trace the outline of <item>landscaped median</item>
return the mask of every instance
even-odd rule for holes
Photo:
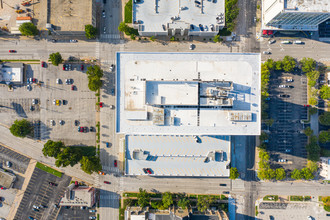
[[[290,201],[298,201],[302,202],[307,201],[311,201],[311,196],[290,196]]]
[[[267,195],[262,199],[265,201],[276,201],[274,202],[278,201],[278,195]]]
[[[36,167],[44,171],[56,176],[60,178],[62,177],[62,173],[50,167],[45,165],[38,162],[37,161]]]
[[[119,219],[124,219],[124,212],[127,207],[132,207],[139,206],[140,208],[149,207],[149,209],[158,210],[166,210],[170,208],[170,207],[179,210],[183,210],[187,209],[196,208],[202,213],[206,211],[211,207],[216,207],[220,210],[226,213],[228,212],[228,197],[224,195],[199,195],[195,194],[173,193],[168,192],[162,193],[149,193],[142,189],[141,188],[139,192],[124,192],[122,195],[123,198],[120,202],[120,211]]]

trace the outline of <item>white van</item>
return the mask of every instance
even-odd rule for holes
[[[304,42],[297,40],[293,42],[295,43],[293,44],[304,44]]]
[[[289,41],[281,41],[282,44],[291,44],[293,42]]]

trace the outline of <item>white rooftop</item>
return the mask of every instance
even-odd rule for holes
[[[225,24],[225,5],[224,0],[209,0],[211,1],[203,0],[182,0],[178,1],[164,0],[140,0],[133,4],[133,22],[140,24],[139,32],[144,32],[155,33],[168,33],[168,27],[175,29],[189,29],[191,23],[195,28],[189,32],[211,32],[210,25],[219,26],[222,28]],[[204,25],[205,30],[201,31],[198,24]],[[217,33],[219,29],[215,28],[213,32]]]
[[[153,174],[150,175],[161,176],[220,176],[229,177],[229,170],[228,166],[230,162],[230,136],[198,136],[199,143],[191,136],[178,135],[174,136],[148,136],[144,135],[138,136],[126,135],[126,175],[146,175],[142,168],[149,168]],[[133,156],[133,151],[135,152]]]
[[[312,0],[314,1],[308,0],[286,0],[286,9],[288,10],[293,9],[297,9],[297,11],[302,12],[330,12],[330,4],[329,0]]]
[[[199,134],[226,135],[260,135],[260,54],[208,53],[151,53],[117,52],[117,90],[116,129],[117,133],[132,134],[188,134],[192,135]]]
[[[14,83],[22,83],[23,81],[23,64],[21,63],[6,63],[4,64],[0,64],[0,81],[3,81],[7,83],[13,82]]]

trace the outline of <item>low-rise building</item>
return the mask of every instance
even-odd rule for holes
[[[330,180],[330,157],[320,157],[321,161],[320,176],[321,176],[326,180]]]
[[[320,40],[330,40],[330,5],[327,1],[321,0],[310,1],[304,0],[299,1],[297,0],[262,0],[262,30],[274,30],[297,31],[306,31],[317,32]]]
[[[189,35],[206,36],[215,36],[225,25],[225,0],[208,0],[210,1],[202,0],[183,0],[179,1],[161,0],[149,1],[137,0],[133,0],[133,25],[139,32],[140,36],[155,36],[159,35],[172,36],[178,35],[185,36]]]
[[[76,206],[89,207],[93,207],[96,201],[96,189],[92,187],[86,186],[78,186],[73,183],[72,184],[68,186],[63,197],[61,198],[59,206]]]
[[[23,83],[24,68],[24,64],[22,63],[4,63],[0,64],[0,82],[3,82],[7,84],[13,83],[14,84],[19,84]]]
[[[16,179],[16,175],[12,173],[8,172],[7,172],[3,169],[0,168],[0,186],[8,189],[11,188]]]

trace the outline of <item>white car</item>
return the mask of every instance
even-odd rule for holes
[[[96,212],[96,210],[89,210],[90,213],[92,213]]]
[[[116,65],[112,64],[111,65],[109,69],[111,72],[114,70],[115,66]]]
[[[61,82],[61,81],[58,77],[56,80],[57,85],[58,84],[62,83]]]
[[[270,51],[263,51],[263,54],[268,55],[272,54],[271,53]]]
[[[285,88],[287,86],[285,85],[279,85],[279,88]]]
[[[275,43],[277,41],[274,39],[270,40],[269,39],[268,43],[271,44]]]
[[[105,10],[103,10],[102,13],[102,17],[105,18],[106,17],[105,12]]]
[[[77,40],[73,40],[73,39],[69,41],[72,43],[79,42]]]
[[[31,85],[27,85],[27,90],[29,91],[33,90],[32,89]]]
[[[33,205],[33,208],[38,209],[39,209],[41,208],[35,205]]]
[[[53,126],[55,125],[55,121],[54,120],[50,120],[50,125]]]
[[[105,35],[106,31],[106,27],[103,28],[103,32]]]
[[[291,78],[287,78],[286,81],[289,82],[293,82],[293,79]]]
[[[54,99],[53,102],[54,105],[56,105],[56,99]]]

